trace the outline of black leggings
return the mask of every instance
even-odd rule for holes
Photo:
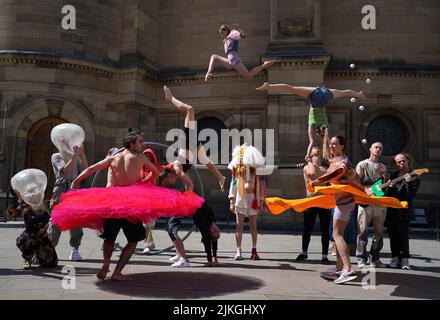
[[[409,227],[410,217],[409,213],[405,212],[405,209],[395,209],[389,208],[387,214],[386,223],[389,236],[392,255],[393,257],[404,258],[410,258],[409,245]]]
[[[210,228],[212,223],[215,222],[215,215],[213,210],[205,201],[201,208],[197,209],[196,213],[192,216],[195,224],[199,230],[202,236],[202,241],[207,257],[208,262],[212,262],[212,257],[217,257],[218,244],[217,239],[213,240],[211,235]]]
[[[205,252],[207,256],[207,261],[210,262],[211,262],[213,257],[217,257],[218,243],[218,241],[216,240],[212,240],[210,239],[210,235],[203,237],[203,234],[202,236],[202,242],[204,246]]]
[[[304,229],[302,237],[302,248],[303,252],[307,252],[309,245],[311,236],[317,215],[319,215],[321,233],[322,255],[328,255],[328,250],[330,238],[329,228],[331,219],[330,210],[319,208],[313,207],[304,212]]]

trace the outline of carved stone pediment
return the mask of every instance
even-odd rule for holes
[[[287,37],[291,37],[304,36],[312,32],[313,20],[305,18],[286,18],[278,22],[278,32],[283,36]]]
[[[321,0],[271,0],[271,42],[292,40],[296,42],[302,39],[306,42],[312,39],[320,40],[321,16]]]

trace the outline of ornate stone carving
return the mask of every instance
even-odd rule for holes
[[[278,22],[278,31],[282,36],[291,37],[304,36],[312,32],[313,20],[305,18],[286,18]]]

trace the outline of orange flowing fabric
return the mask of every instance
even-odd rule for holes
[[[396,208],[400,209],[409,207],[406,201],[401,202],[397,199],[392,197],[382,197],[370,196],[356,188],[349,185],[331,185],[333,186],[316,187],[314,188],[316,192],[323,194],[317,196],[306,198],[289,200],[276,197],[266,198],[265,202],[272,214],[277,215],[291,208],[299,213],[300,213],[310,208],[315,207],[330,209],[334,208],[336,204],[335,194],[348,193],[352,195],[356,204]]]

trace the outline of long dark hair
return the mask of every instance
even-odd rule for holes
[[[338,139],[340,145],[344,146],[343,150],[345,153],[346,149],[346,141],[345,137],[339,135],[332,137]]]
[[[339,143],[339,144],[343,146],[343,155],[346,157],[345,153],[346,149],[346,140],[343,136],[337,135],[338,136],[333,136],[329,141],[330,144],[330,140],[334,138],[338,139]],[[334,158],[334,156],[331,152],[329,147],[329,159],[327,160],[330,160]]]

